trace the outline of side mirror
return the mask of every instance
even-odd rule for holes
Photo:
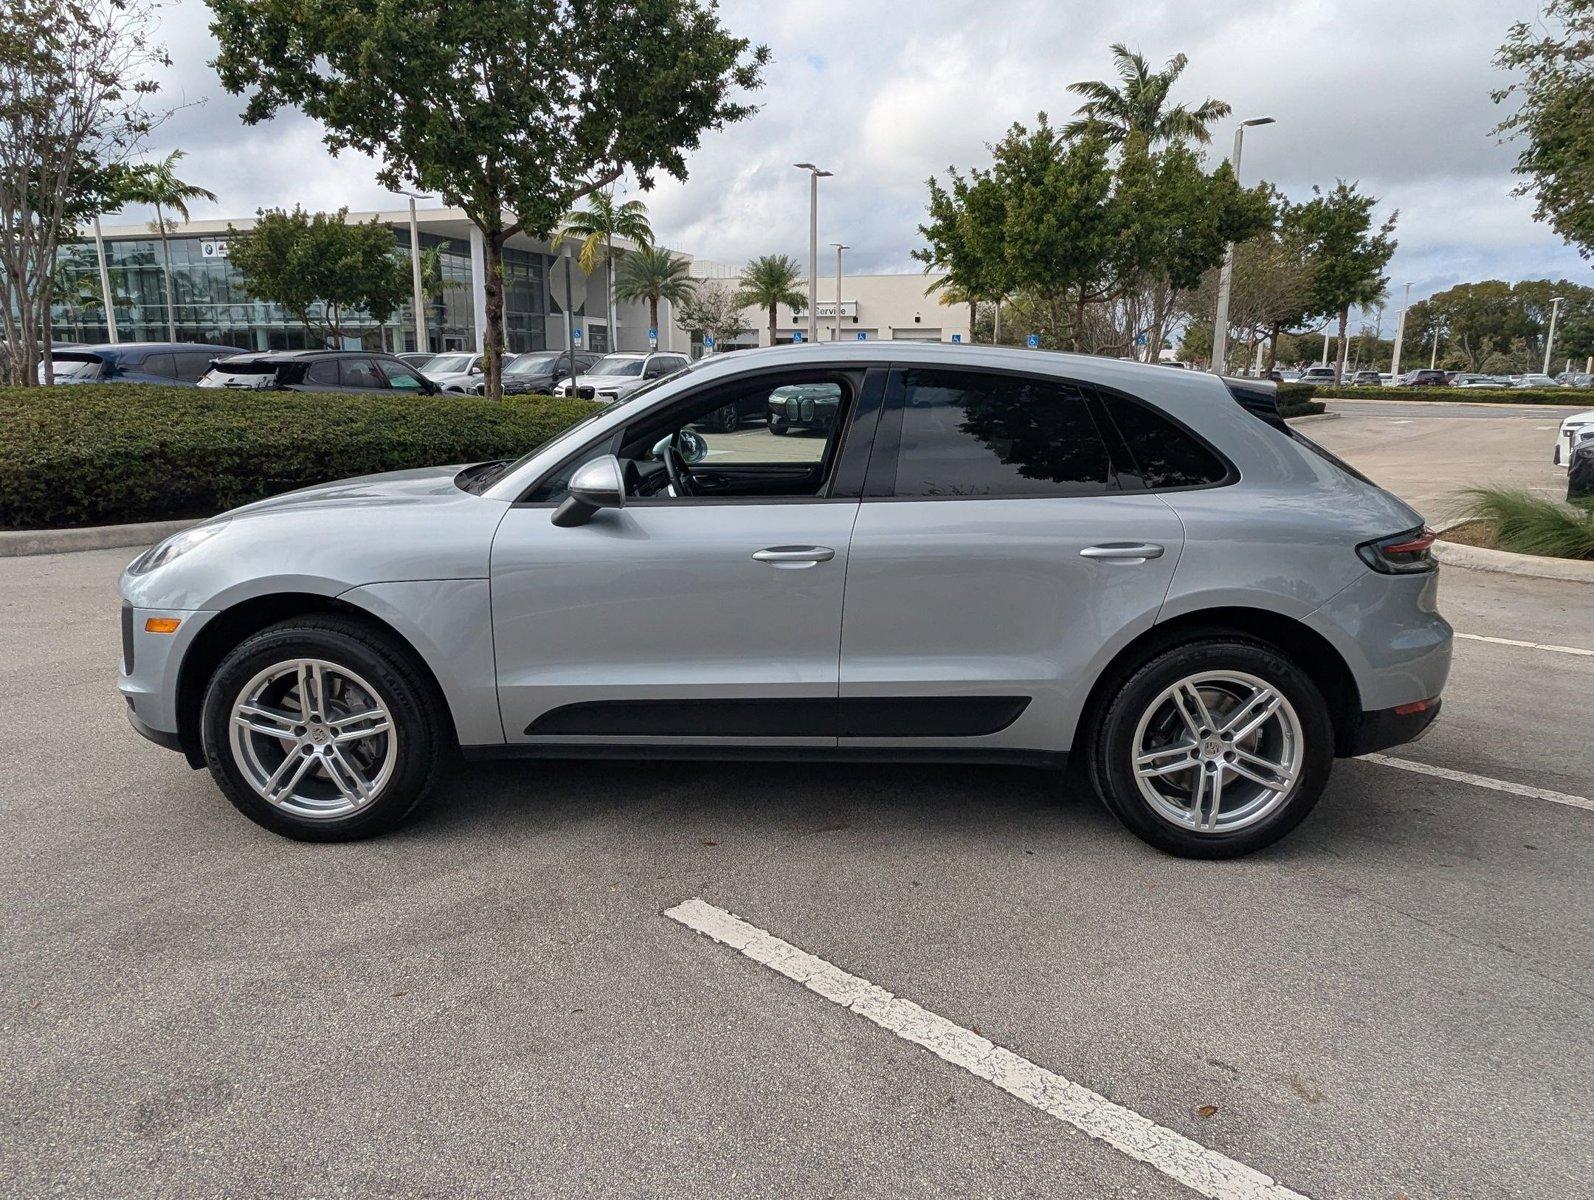
[[[623,508],[625,499],[623,471],[618,459],[612,453],[593,460],[578,467],[571,477],[568,497],[555,511],[551,522],[557,527],[574,527],[585,523],[599,510],[605,508]]]

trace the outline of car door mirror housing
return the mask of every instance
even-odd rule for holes
[[[568,527],[584,524],[599,510],[605,508],[623,508],[625,499],[623,470],[618,459],[613,454],[600,457],[578,467],[571,477],[568,496],[555,511],[551,521],[555,526]]]

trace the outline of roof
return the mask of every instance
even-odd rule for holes
[[[332,357],[351,356],[368,357],[374,355],[385,357],[395,357],[384,352],[362,350],[296,349],[253,351],[245,351],[230,347],[233,357],[258,361],[266,360],[277,361],[297,361]]]
[[[216,345],[212,344],[162,341],[158,342],[127,342],[92,344],[75,344],[55,346],[54,351],[74,353],[91,353],[98,354],[161,351],[194,350],[240,352],[238,347]]]

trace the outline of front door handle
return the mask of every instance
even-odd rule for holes
[[[1145,543],[1107,543],[1086,547],[1079,552],[1084,558],[1134,561],[1138,562],[1161,557],[1165,549],[1161,544]]]
[[[751,555],[754,560],[778,566],[809,566],[834,559],[835,549],[819,546],[778,546],[760,550]]]

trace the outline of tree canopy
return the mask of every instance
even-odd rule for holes
[[[1149,145],[1187,140],[1205,144],[1210,140],[1209,125],[1230,115],[1232,107],[1225,101],[1208,98],[1192,109],[1183,104],[1170,104],[1170,92],[1189,62],[1183,53],[1175,54],[1160,71],[1153,71],[1144,56],[1117,42],[1110,49],[1119,78],[1116,84],[1100,80],[1080,81],[1070,85],[1068,90],[1086,98],[1063,133],[1069,136],[1079,136],[1092,126],[1098,126],[1110,143],[1118,144],[1138,135]]]

